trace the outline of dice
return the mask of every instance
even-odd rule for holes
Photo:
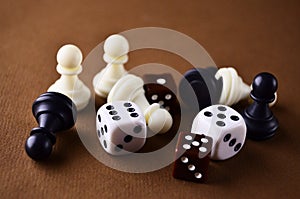
[[[171,90],[176,94],[177,90],[177,87],[174,79],[172,75],[173,74],[168,73],[165,73],[161,74],[145,74],[143,77],[145,84],[151,83],[155,84],[159,84],[164,86]]]
[[[191,132],[198,134],[204,134],[209,136],[213,138],[213,145],[212,149],[211,158],[215,160],[224,160],[232,157],[238,153],[241,149],[244,144],[246,136],[246,125],[244,120],[240,114],[236,111],[228,106],[222,105],[212,105],[200,111],[195,118],[193,122]]]
[[[147,99],[150,104],[156,103],[160,104],[161,108],[164,108],[172,114],[170,115],[180,114],[180,105],[178,100],[175,94],[170,89],[165,86],[164,86],[160,84],[150,83],[144,85],[145,95]]]
[[[173,175],[174,178],[195,182],[201,183],[207,181],[207,176],[210,158],[209,156],[211,152],[213,142],[212,138],[208,136],[189,133],[181,132],[179,135],[177,144],[175,152],[175,156],[176,160],[174,164]]]
[[[136,152],[137,151],[142,148],[145,143],[147,130],[146,125],[145,119],[140,109],[135,103],[127,101],[117,101],[105,104],[98,109],[96,117],[96,122],[97,134],[101,145],[106,152],[112,155],[124,155]]]

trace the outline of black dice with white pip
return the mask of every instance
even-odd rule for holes
[[[163,85],[150,83],[151,84],[146,84],[144,85],[145,95],[147,99],[150,104],[155,103],[161,104],[160,105],[160,107],[165,109],[170,112],[172,116],[179,114],[180,116],[181,107],[180,109],[180,104],[175,94],[168,88],[164,86]]]
[[[146,126],[146,122],[144,117],[140,109],[135,103],[127,101],[115,101],[117,102],[107,103],[100,107],[97,113],[96,118],[96,122],[97,134],[101,145],[106,152],[112,155],[124,155],[136,152],[137,151],[142,148],[145,143],[147,130]]]
[[[232,157],[238,153],[241,149],[245,142],[246,136],[246,131],[247,131],[245,122],[242,116],[238,112],[231,108],[227,106],[223,105],[212,105],[200,111],[195,118],[193,122],[191,132],[197,134],[204,134],[209,136],[213,138],[213,144],[212,149],[211,158],[215,160],[224,160]]]
[[[190,133],[181,132],[179,135],[175,153],[176,160],[174,164],[173,175],[174,178],[201,183],[207,181],[207,177],[210,158],[209,155],[210,155],[213,141],[211,137],[203,135],[199,135]]]
[[[177,87],[174,79],[172,75],[173,74],[168,73],[164,73],[162,74],[145,74],[143,77],[143,81],[144,79],[145,84],[157,84],[162,85],[166,87],[172,91],[175,95],[177,92]]]

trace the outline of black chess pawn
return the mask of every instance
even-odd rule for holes
[[[262,140],[267,139],[273,136],[275,132],[279,125],[277,120],[270,109],[268,104],[275,100],[275,93],[278,87],[277,79],[271,74],[266,72],[264,72],[255,76],[252,84],[253,88],[249,96],[255,101],[242,112],[245,122],[247,126],[247,136],[251,139],[258,140]]]
[[[40,127],[33,128],[30,134],[30,136],[26,141],[25,145],[25,149],[29,157],[35,160],[39,160],[47,158],[51,154],[52,148],[56,141],[56,132],[66,130],[74,126],[77,114],[76,107],[72,100],[66,96],[62,94],[54,92],[46,92],[38,97],[34,102],[32,106],[32,112],[38,123]]]
[[[216,80],[215,75],[218,69],[217,67],[209,67],[205,68],[194,68],[188,71],[184,74],[184,78],[181,81],[179,85],[179,91],[182,101],[187,105],[192,108],[197,112],[213,104],[217,104],[221,94],[223,85],[222,84],[222,78]],[[196,106],[200,107],[197,111],[197,107]]]

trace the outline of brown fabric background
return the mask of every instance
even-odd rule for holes
[[[72,0],[62,1],[42,0],[6,1],[2,0],[0,6],[0,58],[1,62],[0,83],[0,134],[0,198],[170,198],[300,198],[300,192],[299,123],[300,100],[299,95],[300,9],[300,3],[296,0],[264,0],[236,0],[204,1],[200,0],[180,1],[142,1],[138,0],[122,1],[109,0],[89,1],[80,1]],[[172,165],[155,172],[140,174],[124,173],[108,168],[91,156],[82,144],[74,128],[58,136],[53,155],[48,162],[37,163],[28,158],[24,151],[24,143],[30,131],[36,124],[31,112],[31,104],[38,95],[44,92],[59,76],[56,72],[56,53],[61,44],[72,43],[78,45],[86,56],[98,43],[103,41],[108,35],[130,29],[145,26],[165,27],[176,30],[188,35],[203,45],[218,65],[234,65],[247,83],[251,83],[252,78],[261,71],[269,71],[276,75],[279,81],[279,102],[273,110],[280,123],[280,128],[274,138],[261,142],[248,141],[239,155],[227,161],[212,163],[210,183],[202,185],[173,179],[171,175]],[[142,57],[137,53],[130,53],[130,62],[126,65],[127,69],[142,63],[157,62],[172,66],[183,73],[189,66],[184,61],[165,53],[146,51]]]

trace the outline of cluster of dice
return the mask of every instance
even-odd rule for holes
[[[96,94],[107,99],[107,103],[101,106],[98,111],[96,116],[97,124],[97,134],[104,150],[110,154],[115,155],[121,155],[135,152],[141,149],[145,143],[147,136],[147,126],[153,133],[166,133],[172,126],[173,120],[170,111],[181,107],[178,103],[174,103],[167,106],[168,112],[162,105],[166,105],[168,100],[177,97],[169,89],[158,83],[152,89],[148,89],[142,78],[128,73],[124,68],[124,64],[128,59],[127,54],[129,50],[129,46],[127,41],[122,35],[112,35],[105,40],[104,47],[104,60],[108,63],[106,67],[99,72],[93,79],[93,85]],[[209,132],[210,129],[203,129],[206,125],[208,128],[215,118],[220,117],[221,113],[216,115],[216,117],[211,117],[216,110],[212,109],[210,117],[200,112],[196,118],[192,129],[192,133],[198,133]],[[236,123],[243,126],[237,130],[242,130],[239,136],[234,139],[238,142],[234,152],[238,152],[245,140],[246,134],[246,127],[241,116],[237,113],[232,113],[232,118],[237,118]],[[214,153],[212,158],[219,159],[225,159],[230,157],[234,154],[228,154],[227,148],[223,154]],[[161,95],[161,103],[149,103],[148,98],[154,99]],[[144,84],[147,90],[156,90],[154,94],[145,96]],[[228,123],[224,129],[228,131],[229,126],[232,130],[234,124]],[[233,79],[238,79],[237,84],[242,82],[235,72]],[[227,107],[223,106],[224,109],[230,112],[234,110]],[[217,121],[217,125],[221,126],[220,122],[225,126],[223,121]],[[225,112],[220,119],[226,120]],[[219,71],[220,77],[227,73]],[[221,133],[217,132],[214,136],[216,139]],[[228,102],[233,103],[238,100],[227,100]],[[250,87],[245,86],[248,90],[248,95],[250,91]],[[218,148],[217,143],[214,143],[215,149]],[[243,94],[239,99],[243,98],[247,95]],[[233,68],[229,68],[228,71],[234,70]],[[168,82],[162,82],[166,86]],[[159,90],[159,86],[165,88]],[[232,145],[233,141],[230,141],[230,146]],[[235,93],[239,91],[235,88]],[[165,79],[162,75],[161,79]],[[226,156],[223,155],[225,152]]]
[[[204,182],[207,178],[207,172],[210,159],[217,160],[224,160],[232,157],[238,153],[244,145],[249,127],[256,130],[262,123],[252,125],[253,117],[257,112],[261,122],[263,117],[269,113],[264,104],[275,102],[277,85],[258,86],[262,81],[254,82],[253,88],[243,82],[234,68],[230,67],[218,69],[210,67],[203,69],[192,69],[186,72],[178,87],[182,102],[188,105],[194,105],[190,100],[190,95],[196,95],[197,103],[200,111],[194,119],[190,133],[180,132],[175,152],[176,160],[174,166],[173,174],[175,178],[199,182]],[[94,93],[107,101],[97,110],[96,119],[97,136],[103,149],[111,155],[124,155],[137,152],[143,147],[149,134],[166,133],[170,131],[171,127],[178,122],[173,118],[180,110],[180,103],[170,85],[176,86],[170,74],[163,74],[164,79],[150,74],[144,76],[144,80],[153,77],[157,79],[146,85],[143,79],[127,72],[123,65],[128,61],[129,44],[125,37],[118,35],[112,35],[105,40],[103,60],[108,64],[93,78]],[[55,142],[55,132],[70,128],[75,124],[76,112],[85,108],[88,104],[92,93],[77,76],[82,70],[82,53],[75,45],[65,45],[58,51],[57,58],[58,63],[57,70],[62,76],[49,88],[48,92],[40,96],[33,104],[33,112],[40,126],[33,129],[25,145],[26,151],[30,157],[36,160],[42,159],[50,155],[53,146]],[[249,93],[255,101],[251,110],[246,110],[243,116],[229,106],[230,106],[249,96]],[[267,76],[261,80],[275,80],[268,74],[262,74],[257,77]],[[270,131],[274,132],[278,126],[276,119],[272,117],[274,125]],[[263,107],[266,111],[262,112],[256,107]],[[273,87],[266,95],[265,89]],[[270,136],[270,132],[265,137]]]
[[[124,68],[123,64],[128,60],[127,55],[129,46],[125,38],[119,35],[112,35],[104,42],[104,59],[108,64],[103,70],[94,77],[93,82],[95,93],[103,98],[106,98],[108,103],[101,106],[97,112],[97,134],[101,145],[106,152],[112,155],[123,155],[136,152],[144,146],[147,138],[147,126],[155,133],[165,133],[171,128],[173,121],[171,114],[173,110],[181,109],[178,100],[168,104],[168,100],[177,98],[166,86],[170,85],[171,77],[165,82],[156,81],[157,84],[148,85],[144,83],[143,79],[127,72]],[[242,147],[245,141],[246,135],[246,126],[244,121],[240,115],[228,106],[215,105],[206,108],[199,112],[193,122],[191,133],[181,133],[178,142],[176,149],[176,159],[174,169],[173,176],[177,178],[199,182],[206,181],[208,165],[210,158],[217,160],[221,160],[229,158],[235,155]],[[241,90],[235,89],[230,96],[237,95],[234,99],[228,99],[226,102],[232,104],[245,97],[249,94],[250,90],[241,80],[233,68],[219,70],[218,75],[224,77],[229,70],[233,75],[229,78],[236,80],[236,85],[244,86],[246,91],[239,95],[235,94]],[[157,100],[162,103],[157,103],[150,100]],[[163,75],[160,79],[166,79]],[[145,97],[145,90],[148,91]],[[221,102],[225,103],[224,98]]]
[[[198,182],[204,182],[207,178],[207,172],[210,159],[217,160],[225,160],[234,156],[240,151],[245,142],[246,136],[246,125],[241,115],[233,109],[224,105],[213,105],[201,110],[194,119],[192,126],[191,133],[180,133],[176,149],[176,159],[173,172],[173,176],[176,178]]]

